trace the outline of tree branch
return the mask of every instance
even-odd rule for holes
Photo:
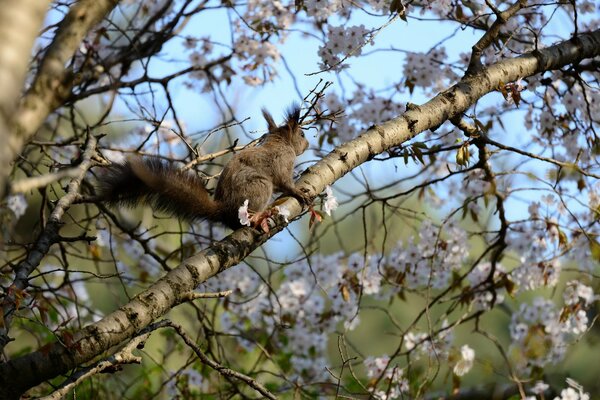
[[[8,332],[16,307],[16,296],[28,286],[28,279],[30,274],[34,271],[45,256],[52,245],[61,239],[58,233],[64,213],[72,204],[78,195],[80,185],[85,175],[92,165],[92,159],[96,151],[97,138],[88,133],[88,137],[85,145],[85,149],[82,156],[82,161],[76,169],[78,173],[70,182],[67,187],[67,193],[58,201],[49,218],[49,220],[44,229],[40,234],[28,256],[14,268],[15,274],[15,279],[9,288],[8,293],[2,300],[2,315],[0,327],[0,354],[3,350],[5,345],[12,340],[8,337]]]
[[[519,0],[506,10],[502,12],[494,8],[490,1],[486,1],[486,2],[496,15],[496,20],[479,40],[472,48],[472,51],[469,64],[467,69],[467,73],[470,74],[477,72],[482,68],[481,60],[481,56],[484,50],[488,48],[497,38],[500,33],[500,29],[504,26],[507,21],[528,4],[525,0]]]
[[[0,135],[3,139],[3,144],[8,142],[6,135],[19,99],[31,56],[31,50],[45,17],[50,1],[46,0],[25,0],[13,2],[3,2],[0,8],[0,55],[0,86],[3,90],[0,94]]]
[[[74,3],[58,28],[56,33],[41,62],[40,66],[32,84],[24,96],[14,116],[6,127],[8,132],[5,143],[0,148],[0,198],[4,195],[6,182],[11,170],[11,163],[20,152],[25,142],[31,138],[37,131],[50,112],[60,105],[70,94],[73,81],[70,68],[65,67],[87,33],[112,10],[117,3],[117,0],[82,0]],[[26,48],[29,53],[31,46]],[[20,27],[14,29],[20,32]]]
[[[141,348],[150,335],[150,331],[135,337],[120,350],[105,360],[99,361],[91,366],[79,371],[74,374],[55,391],[49,395],[39,398],[39,400],[58,400],[62,399],[74,388],[86,379],[94,375],[105,372],[109,370],[113,371],[124,364],[141,364],[142,358],[133,354],[133,350],[137,348]]]
[[[261,384],[249,376],[225,367],[209,358],[183,329],[181,326],[172,322],[164,319],[156,324],[157,327],[169,327],[173,328],[186,344],[187,346],[191,348],[201,361],[203,363],[223,375],[223,376],[235,378],[244,382],[268,399],[276,399],[276,397],[267,389]]]

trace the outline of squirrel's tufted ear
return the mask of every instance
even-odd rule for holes
[[[274,130],[277,129],[277,125],[276,125],[272,116],[267,110],[263,108],[262,111],[262,113],[268,125],[269,132]]]
[[[286,122],[289,127],[293,129],[297,128],[299,124],[300,114],[300,107],[298,104],[294,103],[288,108],[286,116]]]

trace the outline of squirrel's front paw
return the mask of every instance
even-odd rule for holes
[[[299,189],[301,190],[296,189],[294,196],[295,197],[300,201],[302,205],[309,206],[312,204],[313,200],[309,193],[307,189]]]

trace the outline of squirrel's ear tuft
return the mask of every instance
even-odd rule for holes
[[[297,103],[293,103],[288,109],[286,115],[286,121],[287,125],[293,128],[295,128],[299,125],[300,113],[300,107]]]
[[[271,114],[264,108],[263,107],[262,112],[263,116],[267,122],[269,131],[275,130],[277,127]]]

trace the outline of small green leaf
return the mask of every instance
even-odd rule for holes
[[[592,258],[596,260],[596,261],[600,261],[600,243],[595,239],[591,239],[590,244],[590,249]]]

